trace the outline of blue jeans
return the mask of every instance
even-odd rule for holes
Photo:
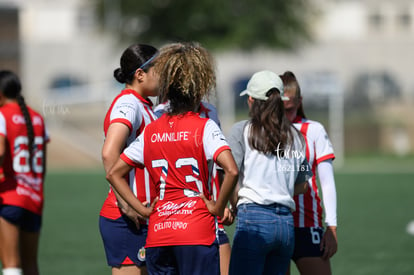
[[[260,205],[252,203],[239,205],[237,215],[238,219],[232,247],[230,266],[230,275],[251,274],[285,274],[288,268],[294,247],[294,227],[293,218],[290,208],[279,204],[265,205]]]

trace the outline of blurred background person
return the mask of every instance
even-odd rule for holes
[[[295,250],[292,258],[295,262],[300,273],[304,275],[327,275],[331,274],[330,258],[337,252],[337,212],[336,189],[335,185],[333,165],[332,163],[335,157],[332,145],[322,124],[318,122],[307,119],[303,109],[301,92],[299,84],[294,74],[287,70],[283,75],[280,76],[283,81],[285,94],[290,100],[284,101],[286,116],[303,135],[305,137],[307,148],[306,153],[306,157],[312,169],[313,175],[309,182],[309,187],[306,193],[295,196],[296,211],[294,212],[295,232]],[[316,175],[318,176],[323,197],[323,209],[321,203],[320,192],[317,182]],[[322,221],[323,214],[325,214],[325,219],[324,224]]]
[[[49,140],[42,116],[27,105],[21,93],[21,84],[18,76],[11,71],[1,70],[0,75],[0,188],[0,255],[4,275],[35,275],[39,274],[38,263],[38,250],[43,208],[43,187],[46,169],[46,144]]]
[[[294,246],[294,229],[292,212],[295,208],[293,195],[306,190],[307,182],[311,175],[310,168],[305,157],[305,143],[303,137],[293,126],[285,115],[283,101],[285,99],[282,80],[272,71],[259,71],[252,76],[247,85],[247,89],[239,95],[248,95],[249,115],[251,120],[238,122],[233,126],[228,140],[240,172],[240,176],[237,206],[237,223],[232,248],[229,273],[234,275],[247,274],[283,274],[287,271]]]
[[[133,44],[124,51],[120,59],[120,68],[114,69],[114,76],[117,81],[125,84],[125,88],[115,97],[105,117],[104,124],[105,141],[102,150],[102,159],[105,171],[107,173],[119,157],[123,149],[131,143],[142,131],[146,125],[156,119],[152,109],[152,103],[148,97],[158,95],[158,80],[152,68],[152,62],[158,50],[152,46],[143,44]],[[145,261],[145,242],[147,234],[147,221],[143,219],[111,188],[101,210],[99,225],[108,263],[112,268],[112,275],[125,274],[146,274]],[[126,177],[129,187],[137,198],[143,202],[150,202],[155,196],[154,190],[149,183],[149,179],[145,175],[145,169],[137,168],[132,170]]]

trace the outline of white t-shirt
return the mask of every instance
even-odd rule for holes
[[[264,154],[250,147],[248,140],[248,136],[251,124],[245,121],[234,124],[228,141],[240,172],[239,180],[240,188],[238,194],[239,199],[237,204],[250,203],[255,203],[263,205],[278,203],[295,210],[295,203],[293,199],[294,189],[295,184],[307,181],[312,175],[311,170],[306,159],[306,147],[305,142],[301,139],[300,134],[294,131],[294,143],[290,146],[289,150],[285,150],[285,156],[269,154]]]

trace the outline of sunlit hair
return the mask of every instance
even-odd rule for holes
[[[160,82],[160,97],[161,101],[170,100],[170,107],[168,111],[169,115],[175,115],[191,111],[197,112],[200,106],[201,99],[208,98],[213,91],[216,85],[215,66],[212,56],[205,48],[196,43],[172,43],[161,48],[154,64],[154,71],[159,74]]]
[[[301,96],[301,90],[298,82],[293,72],[289,71],[285,71],[283,75],[279,75],[282,80],[284,85],[284,90],[285,94],[294,94],[295,96],[295,100],[299,100]],[[297,115],[303,118],[307,118],[304,112],[302,101],[297,111]]]
[[[297,131],[285,115],[284,104],[281,98],[279,90],[275,88],[268,90],[267,95],[269,98],[265,100],[252,99],[254,100],[250,108],[249,115],[251,118],[251,126],[248,139],[250,146],[260,152],[265,154],[282,155],[284,154],[284,150],[294,144],[294,132],[298,132]]]

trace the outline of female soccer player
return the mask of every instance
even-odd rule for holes
[[[305,193],[294,197],[297,209],[294,214],[295,230],[295,236],[296,240],[294,253],[292,258],[302,275],[314,274],[327,275],[331,274],[330,259],[337,251],[337,241],[336,230],[337,226],[336,203],[336,192],[332,162],[335,156],[332,145],[323,126],[319,123],[315,121],[309,120],[305,116],[302,104],[302,98],[299,84],[294,74],[287,70],[281,77],[284,83],[285,95],[290,99],[284,102],[287,117],[302,134],[305,138],[307,145],[306,157],[312,169],[313,176],[309,181],[309,190]],[[321,200],[319,196],[320,192],[316,180],[316,172],[317,170],[323,197],[323,202],[325,209],[325,220],[326,230],[323,229]]]
[[[150,216],[147,243],[147,267],[150,274],[219,274],[219,258],[216,238],[215,215],[223,216],[225,206],[237,181],[237,169],[229,147],[218,125],[210,119],[200,117],[199,113],[201,99],[207,97],[215,85],[215,74],[212,58],[206,49],[196,44],[187,44],[177,43],[164,46],[156,60],[154,67],[160,78],[160,94],[165,94],[170,103],[169,111],[147,126],[144,131],[123,153],[118,161],[107,175],[107,178],[118,192],[133,208],[144,216]],[[147,208],[133,196],[130,189],[126,188],[123,176],[135,165],[143,165],[148,169],[150,177],[155,185],[159,199],[155,206]],[[209,162],[214,161],[224,169],[224,177],[217,202],[211,202]]]
[[[105,117],[104,124],[105,141],[102,150],[102,158],[105,171],[108,172],[119,157],[123,149],[131,143],[142,131],[146,125],[156,119],[152,109],[152,104],[148,97],[158,95],[158,79],[152,68],[152,63],[158,50],[149,45],[141,44],[134,44],[127,48],[123,53],[120,60],[120,67],[114,71],[114,78],[121,83],[125,83],[125,87],[114,99]],[[129,274],[146,274],[145,261],[145,251],[144,247],[147,234],[147,222],[143,219],[139,219],[140,216],[111,189],[101,209],[99,226],[105,249],[108,265],[112,267],[112,275]],[[149,184],[145,169],[135,168],[126,177],[126,185],[141,202],[151,202],[155,196],[155,191]]]
[[[217,217],[218,223],[218,235],[217,233],[219,247],[220,269],[220,275],[227,275],[228,273],[231,252],[231,248],[229,239],[226,231],[225,230],[224,225],[228,226],[233,224],[234,218],[234,213],[230,209],[226,207],[223,217]],[[220,122],[218,117],[217,110],[214,105],[204,101],[202,101],[200,105],[199,113],[201,117],[208,118],[212,119],[220,128]],[[212,191],[213,199],[217,200],[220,187],[223,176],[223,170],[215,165],[214,165],[212,173],[213,173],[211,181],[212,185]],[[157,105],[154,109],[154,113],[159,117],[166,112],[167,112],[170,105],[169,102],[163,99],[159,99],[162,103]]]
[[[310,169],[305,157],[305,143],[301,135],[285,116],[283,102],[285,98],[283,94],[283,84],[278,75],[270,71],[261,71],[254,74],[249,81],[246,90],[239,95],[248,95],[248,100],[250,120],[237,123],[232,128],[229,140],[236,162],[240,170],[240,177],[237,207],[237,225],[234,237],[230,263],[230,274],[285,274],[288,268],[294,245],[294,232],[292,211],[296,210],[293,198],[294,193],[303,192],[306,188],[308,179],[311,175]]]
[[[46,157],[46,145],[48,138],[42,116],[27,106],[21,93],[21,84],[18,76],[11,72],[3,70],[0,74],[0,206],[0,255],[4,275],[13,275],[24,274],[35,275],[39,274],[37,257],[43,205],[43,184],[45,175]]]

